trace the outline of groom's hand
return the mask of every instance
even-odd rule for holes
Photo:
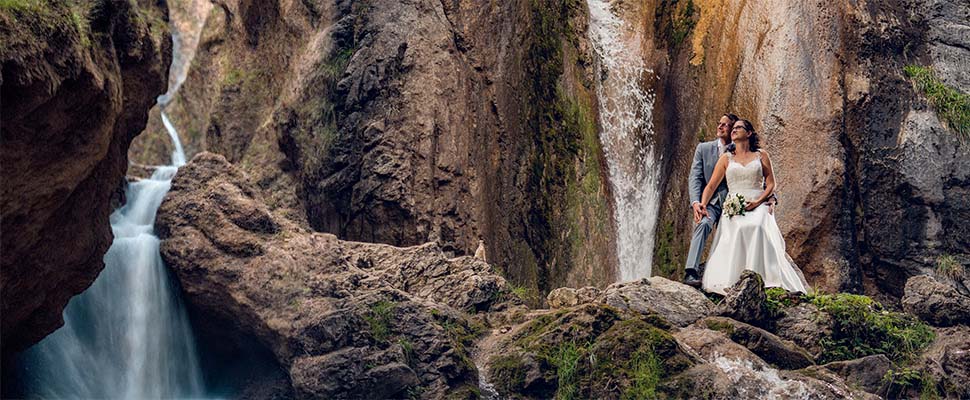
[[[694,224],[699,223],[702,218],[706,212],[703,207],[701,207],[700,203],[696,202],[692,204],[692,207],[694,215]]]

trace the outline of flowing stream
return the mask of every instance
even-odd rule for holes
[[[70,301],[64,312],[65,325],[25,352],[23,356],[22,375],[25,394],[29,397],[52,398],[121,398],[125,399],[198,398],[204,396],[204,387],[194,340],[187,316],[159,253],[159,240],[154,231],[156,213],[178,169],[186,160],[177,132],[163,109],[185,78],[187,60],[179,59],[180,38],[176,31],[173,35],[173,67],[177,72],[169,91],[158,98],[162,120],[174,146],[170,165],[157,167],[150,178],[128,183],[126,190],[126,204],[111,214],[110,221],[114,239],[104,258],[105,267],[90,288]]]
[[[628,281],[650,276],[659,202],[659,164],[654,151],[652,115],[654,95],[645,88],[644,81],[654,72],[646,67],[641,50],[643,33],[624,21],[610,0],[587,0],[590,16],[588,35],[598,56],[596,89],[599,105],[601,131],[600,138],[607,160],[614,196],[617,231],[617,250],[621,281]]]

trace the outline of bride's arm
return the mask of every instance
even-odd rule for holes
[[[721,182],[724,178],[726,169],[728,163],[727,154],[721,156],[715,166],[709,181],[703,192],[701,200],[701,207],[706,210],[707,205],[713,196]]]
[[[755,202],[746,208],[750,210],[764,203],[768,199],[769,199],[773,192],[775,187],[775,181],[771,162],[767,152],[763,150],[760,150],[762,159],[763,173],[765,180],[765,189]]]

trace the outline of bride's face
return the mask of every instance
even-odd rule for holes
[[[751,134],[745,129],[743,122],[739,121],[734,124],[733,130],[732,128],[731,135],[732,141],[742,140],[746,140]]]

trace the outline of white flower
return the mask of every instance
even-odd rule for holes
[[[724,210],[727,216],[730,218],[737,215],[744,215],[747,203],[743,195],[739,194],[735,194],[734,196],[729,196],[726,200],[724,204]]]

